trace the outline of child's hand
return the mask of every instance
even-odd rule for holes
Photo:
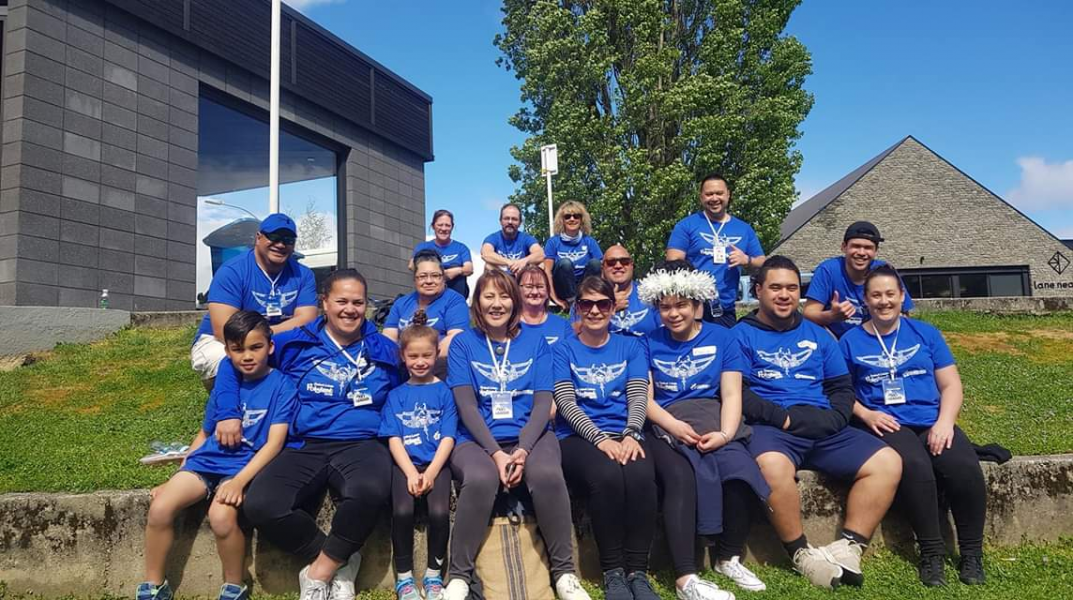
[[[422,495],[422,475],[416,472],[407,476],[407,487],[408,491],[412,496],[419,497]]]
[[[224,482],[217,489],[215,495],[215,502],[236,507],[240,506],[244,498],[244,485],[232,479]]]
[[[426,470],[422,475],[425,487],[423,493],[427,494],[427,493],[431,492],[434,486],[435,480],[437,477],[438,473],[434,473]]]

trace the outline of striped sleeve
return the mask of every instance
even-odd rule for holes
[[[560,381],[555,383],[554,397],[559,417],[564,418],[578,435],[595,445],[608,438],[607,434],[603,433],[593,422],[589,416],[581,409],[576,400],[574,386],[572,381]]]
[[[648,398],[648,385],[649,383],[647,379],[631,379],[627,381],[626,395],[627,397],[627,418],[626,429],[640,432],[644,425],[646,418]]]

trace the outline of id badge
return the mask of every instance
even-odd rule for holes
[[[903,378],[899,378],[892,379],[884,379],[882,382],[884,400],[884,404],[888,406],[893,405],[904,404],[907,400],[905,391]]]
[[[716,264],[723,264],[727,263],[727,247],[722,244],[714,244],[713,247],[713,262]]]
[[[360,407],[370,405],[373,403],[373,398],[364,388],[353,390],[347,394],[347,398],[353,403],[353,407],[357,408]]]
[[[492,403],[492,415],[493,419],[513,419],[513,393],[509,391],[499,391],[491,393]]]
[[[271,302],[265,304],[265,317],[278,317],[283,315],[282,310],[280,304]]]

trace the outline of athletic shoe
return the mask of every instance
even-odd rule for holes
[[[249,600],[249,594],[248,587],[244,585],[239,585],[228,583],[224,583],[221,587],[219,593],[218,600]]]
[[[605,600],[634,600],[634,597],[626,582],[624,571],[621,567],[604,572],[604,578]]]
[[[359,552],[355,552],[346,562],[337,569],[331,581],[329,596],[329,600],[355,600],[356,594],[355,581],[357,577],[361,562],[361,556]]]
[[[927,587],[933,587],[944,586],[946,582],[944,568],[944,560],[942,555],[932,555],[930,556],[921,556],[918,567],[918,573],[921,583]]]
[[[449,581],[444,591],[444,600],[468,600],[470,590],[467,582],[458,578],[454,578]]]
[[[558,578],[555,583],[556,594],[560,600],[591,600],[591,598],[581,585],[576,575],[569,573],[565,573]]]
[[[678,600],[736,600],[733,593],[719,589],[717,585],[709,581],[700,578],[696,575],[691,575],[683,588],[676,587],[676,596]]]
[[[634,572],[627,575],[627,581],[634,600],[660,600],[660,596],[655,591],[652,587],[647,575],[643,572]]]
[[[396,583],[395,589],[397,597],[397,600],[421,600],[421,597],[417,590],[413,577],[401,580]]]
[[[807,578],[812,584],[822,588],[831,589],[838,587],[844,572],[842,567],[835,563],[828,553],[823,548],[815,548],[810,545],[806,548],[802,548],[796,551],[792,559],[795,570]]]
[[[137,589],[136,596],[136,600],[172,600],[173,596],[173,592],[166,580],[159,585],[149,582],[140,583]]]
[[[444,600],[444,587],[442,578],[438,577],[425,577],[422,582],[422,587],[423,587],[426,600]]]
[[[841,538],[823,548],[836,564],[842,567],[843,571],[841,582],[848,585],[863,586],[864,578],[860,564],[864,547],[860,544],[845,538]]]
[[[740,557],[734,556],[728,560],[718,561],[713,565],[713,570],[731,579],[738,586],[748,591],[764,591],[766,586],[754,573],[743,565],[740,561]]]
[[[299,600],[329,600],[330,589],[331,587],[330,582],[312,579],[308,577],[309,566],[308,565],[299,572],[299,583],[300,593]]]
[[[959,569],[959,578],[961,582],[967,585],[981,585],[985,583],[985,576],[982,555],[965,555],[961,557]]]

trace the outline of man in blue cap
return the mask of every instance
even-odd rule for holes
[[[195,336],[191,352],[192,367],[201,377],[207,389],[212,389],[218,366],[225,355],[222,331],[226,321],[239,310],[257,311],[267,318],[275,334],[315,320],[318,311],[314,276],[311,270],[297,261],[293,256],[297,233],[295,222],[285,214],[275,213],[268,216],[262,221],[251,250],[224,263],[215,274],[208,291],[208,310]]]

